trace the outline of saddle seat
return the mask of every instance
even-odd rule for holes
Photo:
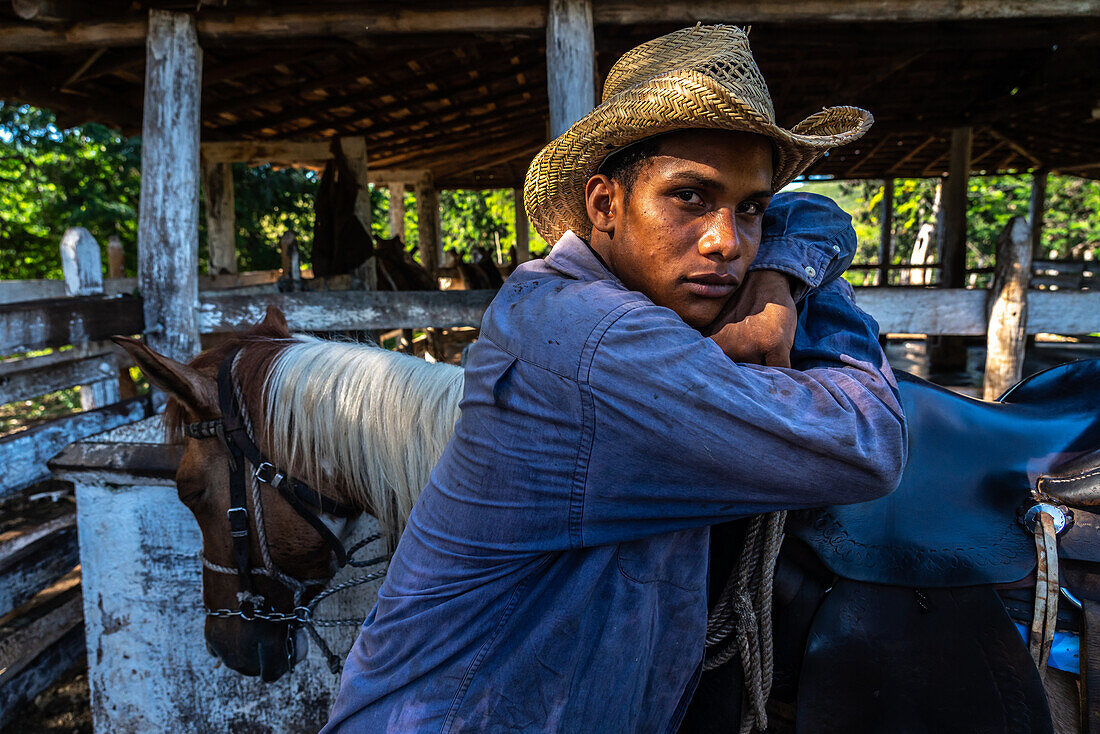
[[[1016,385],[995,404],[969,399],[904,372],[896,373],[909,431],[908,458],[900,485],[893,493],[871,502],[791,513],[786,532],[806,544],[832,573],[852,580],[914,588],[936,588],[1011,583],[1027,577],[1036,567],[1034,540],[1016,521],[1017,512],[1041,476],[1052,494],[1068,504],[1091,508],[1100,503],[1096,466],[1100,434],[1100,360],[1084,360],[1048,369]]]

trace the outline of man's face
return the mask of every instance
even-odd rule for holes
[[[743,280],[759,248],[764,210],[771,199],[772,147],[766,138],[754,134],[724,131],[688,130],[663,136],[657,155],[644,161],[628,194],[620,183],[598,174],[590,180],[586,191],[589,215],[593,222],[592,246],[628,288],[642,292],[658,305],[670,308],[691,326],[701,330],[714,320]]]

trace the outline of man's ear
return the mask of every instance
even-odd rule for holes
[[[597,174],[590,178],[586,186],[585,195],[587,214],[594,227],[610,237],[614,234],[616,220],[620,214],[621,200],[621,189],[618,183],[610,179],[605,174]]]
[[[219,415],[216,384],[214,380],[193,368],[155,352],[142,342],[134,338],[123,336],[114,336],[110,339],[125,350],[151,382],[180,401],[191,413],[203,419],[213,418]]]

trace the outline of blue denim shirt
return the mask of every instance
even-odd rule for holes
[[[791,370],[736,363],[672,312],[624,286],[577,236],[567,232],[545,259],[525,263],[509,278],[484,317],[480,337],[469,353],[460,420],[404,531],[375,605],[349,655],[327,732],[655,732],[675,730],[701,669],[706,621],[709,525],[757,512],[863,501],[892,491],[904,461],[905,429],[893,377],[877,342],[877,324],[853,305],[851,288],[838,276],[853,256],[855,240],[848,216],[823,197],[797,193],[776,196],[766,214],[762,246],[755,267],[783,270],[805,284]]]

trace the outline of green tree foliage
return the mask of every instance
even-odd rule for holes
[[[140,187],[140,140],[125,138],[99,124],[91,124],[68,130],[58,130],[52,113],[27,106],[19,106],[0,102],[0,275],[5,278],[61,278],[58,244],[66,228],[79,225],[88,229],[104,249],[103,259],[106,263],[106,243],[111,234],[120,237],[127,255],[128,270],[136,266],[137,201]]]
[[[1060,259],[1100,258],[1100,182],[1066,176],[1052,175],[1048,177],[1047,204],[1043,224],[1042,242],[1044,251]],[[967,268],[992,267],[997,237],[1013,216],[1028,216],[1032,185],[1031,174],[972,177],[969,181],[967,223]],[[831,197],[852,216],[858,239],[856,263],[878,263],[883,187],[880,180],[844,182],[830,181],[809,182],[802,188]],[[932,220],[938,180],[934,179],[896,179],[892,236],[894,263],[908,262],[921,225]],[[863,272],[854,271],[849,278],[858,284],[863,281]]]

